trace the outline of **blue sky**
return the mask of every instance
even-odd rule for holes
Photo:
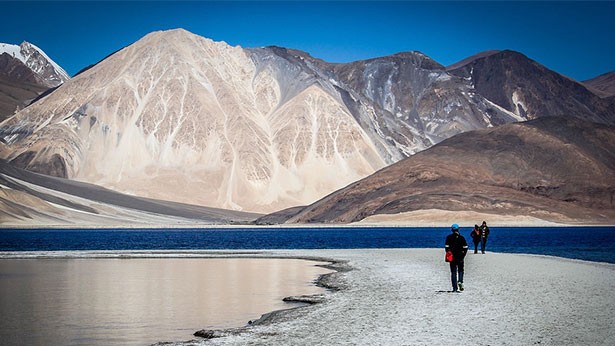
[[[615,2],[572,2],[516,1],[466,2],[462,1],[386,2],[355,2],[293,1],[259,2],[202,1],[174,2],[154,1],[114,2],[45,1],[41,2],[0,2],[0,42],[18,44],[25,40],[36,44],[72,75],[82,68],[135,41],[152,31],[176,28],[183,28],[201,36],[245,47],[275,45],[302,50],[330,62],[346,62],[388,55],[403,51],[419,50],[445,66],[481,51],[492,49],[514,49],[556,71],[578,80],[588,79],[615,69]]]

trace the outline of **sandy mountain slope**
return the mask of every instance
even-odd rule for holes
[[[615,127],[587,122],[573,118],[547,117],[531,121],[460,134],[416,155],[392,165],[369,177],[352,184],[307,207],[290,211],[285,216],[286,222],[311,223],[329,222],[338,223],[356,222],[375,215],[394,215],[404,218],[404,213],[422,210],[466,211],[502,215],[516,215],[557,222],[615,223]],[[280,214],[263,218],[259,222],[281,221]]]
[[[145,198],[121,194],[95,185],[34,173],[13,167],[4,160],[0,160],[0,224],[4,227],[106,227],[113,226],[117,227],[178,226],[192,226],[202,224],[220,224],[247,223],[261,215],[248,213],[210,208]]]
[[[313,201],[325,194],[373,172],[386,164],[367,135],[356,122],[346,107],[316,84],[304,85],[289,96],[267,67],[259,70],[245,50],[194,35],[182,30],[153,33],[106,59],[68,82],[55,92],[2,124],[2,138],[11,145],[3,148],[1,155],[19,166],[38,172],[92,183],[130,194],[215,207],[256,211],[269,210]]]

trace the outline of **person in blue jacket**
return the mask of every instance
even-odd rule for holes
[[[453,259],[450,263],[451,277],[453,292],[464,291],[463,281],[464,271],[464,259],[468,250],[468,246],[466,240],[459,232],[459,227],[456,223],[451,226],[452,234],[448,235],[445,242],[445,252],[451,251],[453,255]]]

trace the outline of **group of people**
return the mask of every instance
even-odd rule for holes
[[[445,242],[446,261],[450,263],[451,279],[453,292],[459,292],[464,290],[463,282],[464,268],[464,259],[468,250],[468,245],[465,238],[460,234],[458,224],[453,224],[451,227],[452,234],[448,235]],[[474,245],[474,253],[478,254],[478,244],[481,243],[481,250],[482,254],[485,254],[485,249],[490,230],[485,221],[483,221],[481,226],[475,225],[471,233],[471,235]]]
[[[483,221],[481,226],[475,225],[473,230],[470,235],[471,235],[474,245],[474,253],[477,254],[478,244],[481,243],[481,250],[482,254],[485,254],[485,249],[490,230],[485,221]]]

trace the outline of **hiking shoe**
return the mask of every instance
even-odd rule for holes
[[[461,281],[458,285],[459,289],[459,291],[463,291],[464,289],[463,284]]]

